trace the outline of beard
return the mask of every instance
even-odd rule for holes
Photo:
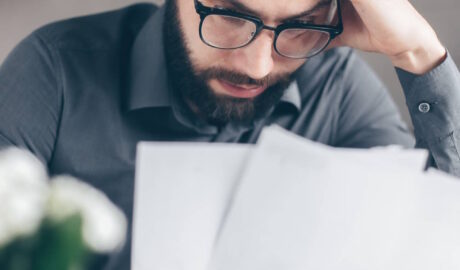
[[[165,20],[163,29],[164,39],[164,44],[169,83],[176,97],[179,97],[193,112],[197,114],[208,123],[220,126],[230,122],[235,123],[249,123],[267,115],[272,108],[279,102],[285,90],[294,79],[293,73],[274,76],[269,75],[262,79],[254,79],[242,73],[215,67],[201,70],[197,69],[193,63],[190,51],[187,46],[180,22],[179,17],[176,0],[167,0],[165,4]],[[236,85],[250,85],[268,87],[261,94],[253,98],[236,98],[217,94],[208,86],[208,82],[213,79],[223,80]]]

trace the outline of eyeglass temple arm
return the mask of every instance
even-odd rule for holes
[[[338,23],[337,28],[338,26],[338,31],[337,35],[341,34],[343,31],[343,24],[342,17],[341,4],[341,0],[336,0],[337,2],[337,9],[338,19]]]

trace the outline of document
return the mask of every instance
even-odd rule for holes
[[[138,145],[137,156],[135,192],[135,202],[132,251],[132,270],[150,270],[154,269],[171,270],[205,270],[211,254],[214,242],[233,191],[241,172],[247,161],[251,146],[228,144],[198,144],[176,143],[142,143]]]
[[[225,223],[216,243],[208,270],[222,270],[321,269],[460,269],[460,184],[457,180],[436,171],[427,173],[421,172],[426,160],[426,153],[418,150],[387,149],[355,150],[334,149],[306,141],[277,128],[270,128],[264,132],[245,170]]]
[[[141,143],[138,147],[136,173],[132,265],[132,270],[162,269],[173,270],[293,270],[307,269],[324,270],[334,269],[351,270],[361,269],[388,270],[460,269],[460,180],[435,170],[424,171],[428,153],[424,150],[405,149],[394,146],[365,149],[351,149],[335,148],[312,142],[274,126],[264,129],[256,146],[229,144],[193,143]]]

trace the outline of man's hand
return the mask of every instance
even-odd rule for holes
[[[439,65],[445,58],[447,54],[445,49],[442,45],[434,31],[428,23],[415,9],[407,0],[342,0],[342,13],[343,17],[344,31],[330,46],[350,46],[361,50],[381,53],[389,56],[394,66],[416,74],[424,74]]]

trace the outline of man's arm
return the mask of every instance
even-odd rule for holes
[[[450,55],[437,67],[423,75],[416,75],[397,68],[397,72],[406,97],[406,101],[415,130],[416,144],[401,119],[395,105],[384,86],[370,68],[355,53],[351,53],[348,58],[341,83],[344,92],[341,103],[337,140],[334,145],[341,147],[352,147],[363,148],[395,144],[411,147],[423,148],[429,150],[430,154],[429,165],[440,169],[456,176],[460,176],[460,74]]]
[[[457,176],[460,176],[460,72],[449,54],[444,62],[427,73],[422,75],[417,75],[400,69],[396,69],[403,88],[407,104],[414,127],[414,131],[417,142],[417,147],[429,149],[431,154],[430,165]]]
[[[417,143],[417,147],[427,148],[431,154],[431,165],[455,175],[460,176],[460,160],[458,152],[459,139],[457,133],[460,127],[460,76],[457,68],[429,24],[415,9],[408,0],[341,0],[343,4],[344,33],[335,40],[331,46],[349,46],[361,50],[380,53],[388,56],[397,70],[404,92],[414,126]]]
[[[0,68],[0,148],[11,146],[21,147],[31,151],[46,164],[52,157],[55,139],[56,139],[62,100],[57,59],[42,39],[35,33],[22,41],[10,54]]]
[[[439,65],[446,57],[446,51],[439,40],[435,32],[429,24],[415,9],[408,0],[337,0],[342,2],[343,10],[342,10],[344,30],[342,34],[332,42],[331,47],[340,46],[349,46],[360,50],[379,53],[388,56],[394,66],[418,75],[424,74]]]

